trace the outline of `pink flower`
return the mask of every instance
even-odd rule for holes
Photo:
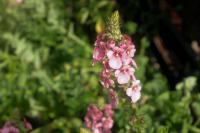
[[[124,84],[128,83],[131,78],[132,76],[133,78],[133,74],[135,70],[134,69],[134,68],[129,65],[125,66],[124,66],[118,70],[115,71],[115,77],[117,77],[117,82],[120,84]]]
[[[110,104],[108,104],[104,107],[103,111],[104,115],[108,117],[112,117],[113,116],[113,112],[112,107]]]
[[[115,42],[113,40],[109,40],[107,43],[107,49],[111,49],[115,47]]]
[[[114,69],[119,69],[122,65],[123,51],[123,49],[118,47],[114,47],[113,50],[109,50],[107,53],[107,56],[109,60],[109,66]]]
[[[136,51],[134,45],[125,45],[127,46],[123,49],[125,49],[125,53],[130,57],[134,57],[135,51]]]
[[[140,82],[139,80],[135,80],[132,82],[132,86],[126,90],[126,92],[127,96],[131,97],[132,102],[135,103],[139,100],[141,96],[141,91],[140,93],[141,89]]]
[[[132,45],[128,45],[124,43],[123,42],[120,46],[120,48],[124,49],[124,54],[125,54],[130,57],[134,57],[135,52],[136,50],[135,51],[135,46],[131,44]]]
[[[100,81],[102,85],[106,88],[108,88],[114,84],[114,82],[110,77],[110,72],[109,72],[105,70],[103,70],[100,75],[100,79],[102,79]]]
[[[96,37],[95,46],[100,46],[104,41],[105,35],[104,34],[100,34]]]
[[[111,105],[107,105],[101,110],[96,107],[97,106],[92,105],[88,107],[87,113],[84,119],[85,119],[85,125],[87,128],[91,129],[93,133],[111,133],[111,129],[113,125],[113,121],[112,117],[113,113]]]
[[[108,61],[104,61],[102,62],[103,66],[103,71],[108,72],[106,73],[110,73],[111,68],[110,67],[108,63]]]
[[[105,36],[104,38],[104,34],[99,34],[101,35],[98,35],[96,40],[95,43],[95,47],[93,53],[93,64],[94,64],[98,61],[102,61],[104,59],[106,52],[106,46],[107,46],[105,41],[104,40]]]
[[[122,41],[128,45],[133,45],[133,43],[131,37],[127,35],[124,35]]]
[[[112,107],[112,108],[116,108],[118,104],[118,100],[117,93],[112,89],[110,89],[109,92],[109,97],[110,103]]]
[[[94,64],[98,61],[100,61],[104,58],[105,54],[105,49],[104,49],[100,47],[95,47],[93,53],[93,64]]]
[[[19,129],[14,126],[13,125],[12,123],[8,122],[7,121],[1,130],[0,128],[0,133],[19,133]]]
[[[103,118],[103,125],[102,125],[105,131],[106,130],[110,130],[113,126],[113,121],[111,117],[107,117],[109,118]]]

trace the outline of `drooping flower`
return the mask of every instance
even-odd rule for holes
[[[133,103],[135,103],[140,99],[141,95],[141,88],[140,81],[138,80],[134,80],[132,83],[131,87],[126,90],[127,97],[128,95],[131,99]]]

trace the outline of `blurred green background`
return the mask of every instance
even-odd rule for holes
[[[100,84],[98,74],[101,68],[99,65],[92,67],[92,50],[96,35],[104,29],[105,20],[117,7],[116,1],[112,0],[26,0],[19,4],[14,0],[0,0],[0,125],[2,126],[6,121],[23,119],[25,117],[32,123],[34,128],[33,133],[75,133],[80,131],[84,126],[83,119],[89,104],[94,103],[101,105],[107,102],[107,97]],[[185,77],[181,82],[177,84],[175,91],[170,91],[167,79],[153,63],[154,57],[149,55],[150,47],[150,42],[149,38],[144,31],[144,27],[139,27],[137,23],[131,20],[122,20],[122,31],[127,34],[131,35],[137,45],[136,60],[139,67],[136,73],[138,79],[140,79],[142,84],[142,97],[136,106],[120,104],[119,108],[115,111],[113,133],[131,133],[136,132],[159,133],[187,133],[191,132],[200,133],[200,94],[195,92],[195,87],[197,84],[197,77],[193,76]],[[136,34],[141,30],[145,34]]]

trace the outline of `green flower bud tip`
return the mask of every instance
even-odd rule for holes
[[[106,35],[109,39],[113,39],[115,41],[120,41],[122,37],[122,35],[120,29],[120,18],[119,13],[120,12],[116,11],[111,15],[110,19],[109,17],[106,23]]]

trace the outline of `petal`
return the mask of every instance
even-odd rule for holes
[[[126,65],[130,65],[128,64],[132,63],[132,58],[128,57],[127,54],[123,54],[122,61],[123,59],[123,64]]]
[[[114,52],[110,50],[107,52],[107,57],[110,58],[112,57]]]
[[[128,88],[126,91],[126,95],[130,97],[131,97],[133,93],[132,88]]]
[[[105,55],[105,53],[104,49],[97,47],[95,47],[93,54],[93,59],[97,61],[99,61],[103,59]]]
[[[111,86],[114,84],[114,81],[111,79],[110,78],[109,83]]]
[[[135,49],[131,49],[129,52],[129,56],[132,57],[134,57],[135,51]]]
[[[133,103],[135,103],[140,99],[141,95],[140,91],[136,92],[133,92],[131,99]]]
[[[141,85],[140,84],[140,80],[134,80],[132,83],[133,88],[135,86]]]
[[[120,70],[116,70],[115,73],[115,77],[118,77],[119,73],[120,75]]]
[[[126,73],[120,73],[118,76],[117,80],[119,84],[124,84],[128,83],[128,82],[130,79],[130,75]]]
[[[135,69],[131,67],[129,69],[129,74],[132,75],[135,71]]]
[[[118,57],[116,57],[112,56],[109,61],[109,66],[114,69],[118,69],[122,66],[122,62],[120,58]]]
[[[135,68],[137,68],[137,65],[135,61],[133,60],[132,59],[132,63]]]

